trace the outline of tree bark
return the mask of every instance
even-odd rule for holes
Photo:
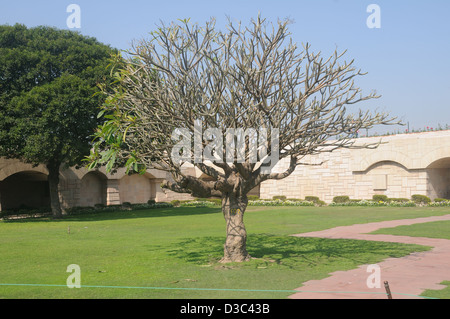
[[[224,193],[222,197],[222,210],[226,223],[227,236],[224,246],[224,257],[219,261],[223,263],[232,262],[240,262],[247,261],[251,258],[246,249],[247,234],[243,219],[248,202],[247,196],[238,197],[232,193]]]
[[[48,178],[49,188],[51,207],[52,213],[54,218],[61,218],[62,216],[62,212],[59,197],[59,193],[58,189],[59,183],[59,170],[60,164],[51,163],[46,165],[49,172]]]

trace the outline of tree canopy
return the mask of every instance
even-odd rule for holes
[[[18,159],[35,165],[44,164],[48,167],[53,213],[60,216],[60,207],[55,198],[56,194],[52,189],[58,184],[59,169],[62,164],[70,166],[80,165],[83,158],[89,154],[93,131],[102,122],[97,117],[103,98],[99,93],[98,84],[108,82],[110,75],[107,67],[111,57],[116,51],[109,46],[75,32],[42,26],[31,28],[19,24],[12,26],[0,26],[0,156]]]
[[[378,143],[356,146],[354,138],[355,132],[381,124],[393,124],[395,119],[384,113],[370,112],[347,113],[347,106],[378,97],[375,91],[365,96],[354,80],[365,74],[354,67],[353,61],[344,61],[344,52],[336,52],[328,57],[312,52],[309,44],[299,45],[293,42],[288,31],[289,20],[279,21],[275,26],[259,16],[247,26],[229,21],[226,31],[216,30],[214,18],[203,26],[184,20],[162,25],[146,39],[136,42],[128,54],[132,57],[117,67],[116,85],[109,90],[104,109],[109,118],[97,132],[97,142],[91,155],[92,167],[100,163],[109,163],[124,158],[128,166],[140,164],[148,168],[157,168],[171,173],[173,179],[162,186],[176,192],[189,193],[197,197],[218,196],[222,198],[222,208],[227,224],[227,238],[224,251],[224,261],[241,261],[249,258],[245,248],[246,236],[243,217],[248,201],[247,194],[255,187],[268,179],[281,179],[290,175],[305,156],[347,147],[376,147]],[[183,166],[188,162],[210,178],[204,179],[184,173]],[[278,173],[270,170],[284,158],[288,161],[287,170]]]

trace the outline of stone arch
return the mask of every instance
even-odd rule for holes
[[[81,179],[80,184],[80,195],[79,197],[78,206],[94,206],[97,204],[101,204],[106,205],[107,189],[106,190],[107,181],[107,177],[103,173],[96,171],[87,172]]]
[[[391,160],[382,160],[375,162],[368,167],[367,168],[364,172],[370,172],[377,168],[378,167],[384,165],[388,165],[395,166],[399,168],[407,171],[408,169],[405,165],[400,162],[395,161]]]
[[[0,171],[0,181],[1,181],[5,179],[14,174],[27,171],[31,171],[41,173],[47,175],[48,175],[48,171],[45,167],[44,165],[32,166],[34,165],[30,164],[19,162],[17,162],[2,168]]]
[[[427,188],[427,195],[432,199],[439,198],[443,198],[450,199],[450,155],[436,160],[432,162],[426,167],[428,183]]]
[[[354,171],[358,171],[362,172],[367,171],[374,165],[381,162],[394,162],[399,164],[408,169],[412,167],[412,163],[410,157],[402,153],[397,151],[387,150],[376,150],[371,154],[362,158],[356,166]]]
[[[0,182],[0,210],[15,210],[25,208],[35,208],[50,207],[50,195],[47,174],[38,170],[23,170],[9,175]]]
[[[133,204],[146,203],[151,199],[155,199],[156,195],[155,179],[153,175],[148,172],[144,174],[134,174],[124,175],[119,181],[120,203],[128,202]]]
[[[417,193],[420,176],[420,170],[411,170],[401,163],[389,160],[385,160],[374,163],[363,172],[361,174],[365,176],[364,180],[368,182],[368,195],[385,195],[391,198],[410,198],[412,194],[416,194]]]
[[[450,158],[450,148],[448,147],[440,147],[442,148],[438,148],[426,153],[421,159],[421,161],[420,165],[424,168],[428,168],[433,165],[436,165],[437,162]]]

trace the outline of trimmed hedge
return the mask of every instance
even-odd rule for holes
[[[173,207],[172,203],[160,202],[153,204],[144,203],[140,204],[132,204],[128,202],[125,202],[121,205],[95,205],[95,207],[74,207],[66,209],[65,211],[67,215],[86,214],[102,212],[106,212],[123,211],[124,209],[129,210],[138,210],[158,208],[166,208]]]
[[[431,203],[431,199],[425,195],[415,194],[416,195],[412,195],[411,200],[417,204],[427,204]]]
[[[144,204],[133,204],[126,202],[120,205],[111,205],[97,204],[93,207],[74,207],[64,210],[67,215],[81,214],[103,212],[109,212],[125,210],[132,210],[173,207],[220,207],[222,203],[220,198],[198,198],[194,200],[174,200],[169,203],[163,202],[156,203],[153,199]],[[432,202],[428,196],[415,194],[411,200],[404,198],[389,198],[384,195],[374,195],[372,200],[368,200],[350,199],[349,196],[337,196],[333,198],[333,202],[328,206],[380,206],[403,207],[414,207],[417,205],[424,205],[432,207],[450,207],[450,200],[441,198],[437,198]],[[274,196],[274,199],[259,199],[259,196],[252,195],[247,197],[249,198],[248,206],[326,206],[327,204],[315,196],[306,196],[305,200],[297,199],[288,199],[284,196]],[[51,215],[51,209],[47,207],[37,209],[23,209],[11,211],[0,211],[0,218],[7,218],[11,216],[36,217],[44,215]]]
[[[319,197],[315,196],[306,196],[305,199],[306,201],[315,202],[313,203],[318,203],[320,201]]]
[[[384,195],[373,195],[373,197],[372,197],[374,201],[380,202],[380,201],[384,202],[388,202],[389,201],[388,196]]]
[[[337,204],[341,203],[345,203],[350,202],[350,200],[349,196],[337,196],[333,198],[333,203],[337,203]]]
[[[169,203],[171,204],[175,207],[179,207],[181,202],[180,200],[173,200]]]
[[[405,203],[410,201],[410,199],[404,198],[389,198],[389,200],[388,198],[389,202],[396,202]]]
[[[415,207],[416,205],[415,203],[411,201],[405,202],[388,202],[369,200],[363,200],[359,201],[351,201],[339,203],[332,202],[329,206],[381,206],[400,207]]]
[[[276,199],[278,200],[262,200],[250,201],[248,202],[248,206],[314,206],[313,202],[297,200],[294,201],[290,200],[282,200]]]

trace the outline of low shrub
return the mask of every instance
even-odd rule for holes
[[[156,201],[153,199],[151,199],[147,201],[147,204],[152,205],[156,204]]]
[[[122,209],[125,210],[132,210],[132,208],[133,208],[131,203],[129,202],[123,202],[121,205]]]
[[[258,200],[261,198],[259,196],[255,195],[249,195],[247,196],[248,200]]]
[[[132,204],[131,207],[132,210],[139,210],[146,209],[150,208],[151,205],[142,203],[140,204]]]
[[[372,199],[375,201],[380,202],[380,201],[384,202],[388,202],[389,200],[388,201],[388,196],[384,195],[382,195],[376,194],[378,195],[373,195]]]
[[[413,194],[411,198],[413,202],[415,202],[417,204],[427,204],[431,203],[431,199],[428,197],[424,195],[417,194]]]
[[[305,200],[308,201],[316,203],[320,201],[319,197],[315,196],[307,196],[306,195]]]
[[[89,213],[93,213],[97,211],[101,210],[101,208],[97,208],[89,206],[76,206],[74,207],[73,207],[65,209],[65,213],[68,215],[84,214]]]
[[[405,198],[390,198],[388,199],[390,203],[395,202],[405,203],[410,201],[409,199]]]
[[[388,202],[369,200],[363,200],[359,201],[351,201],[339,203],[335,203],[335,202],[331,203],[330,206],[368,206],[377,207],[381,206],[402,207],[413,207],[417,205],[413,202],[412,201],[404,202]]]
[[[450,206],[450,200],[442,198],[435,198],[433,202],[432,202],[427,205],[434,207]]]
[[[321,200],[316,200],[318,201],[314,202],[316,206],[327,206],[326,202]]]
[[[408,200],[409,201],[393,201],[388,204],[388,206],[395,207],[415,207],[416,205],[417,204],[412,201]]]
[[[50,207],[30,208],[29,208],[22,206],[18,209],[4,210],[0,211],[0,218],[6,218],[10,216],[19,216],[28,217],[28,216],[32,217],[40,215],[41,216],[46,215],[50,215],[51,213],[51,209]]]
[[[286,200],[286,196],[282,195],[278,196],[273,196],[273,200]]]
[[[350,202],[350,200],[349,196],[335,196],[333,199],[333,203],[345,203]]]
[[[216,205],[222,205],[222,200],[219,198],[199,198],[195,199],[195,201],[206,202],[210,202],[215,204]]]
[[[293,201],[289,200],[283,200],[283,201],[276,199],[278,200],[262,200],[250,201],[248,202],[248,206],[314,206],[314,202],[305,201],[301,201],[297,200]]]
[[[179,206],[182,207],[212,207],[217,206],[217,204],[211,201],[191,200],[193,201],[185,201],[181,202]]]
[[[123,211],[124,209],[131,210],[149,209],[156,208],[164,208],[173,207],[172,203],[160,202],[152,204],[145,203],[139,204],[133,204],[126,202],[121,205],[111,205],[97,204],[93,206],[77,206],[69,208],[64,209],[64,214],[67,215],[90,214],[104,212],[108,212]],[[7,217],[13,215],[19,215],[25,217],[37,217],[47,215],[51,215],[51,208],[41,208],[37,209],[28,209],[26,213],[22,210],[23,211],[4,211],[0,212],[0,217]]]
[[[179,207],[181,202],[180,200],[173,200],[169,203],[171,204],[175,207]]]

